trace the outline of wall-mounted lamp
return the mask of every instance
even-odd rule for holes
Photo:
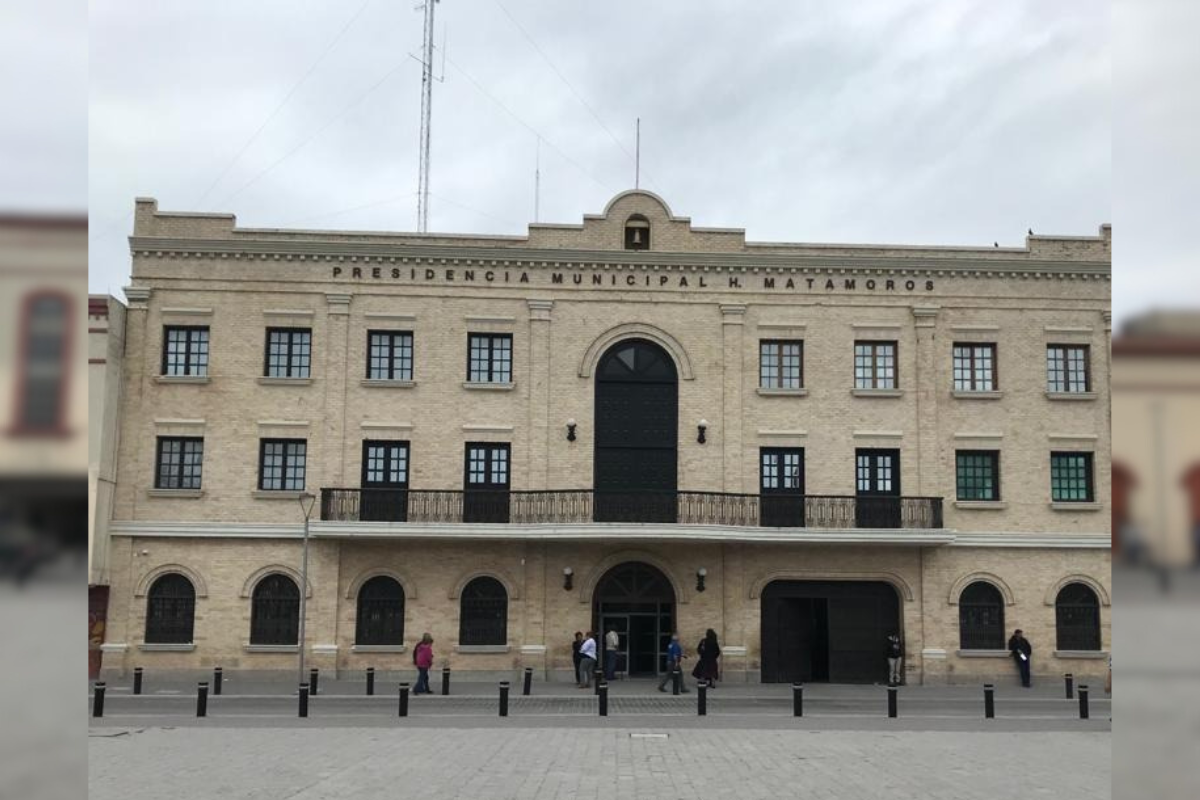
[[[573,569],[569,566],[563,568],[563,574],[564,578],[563,587],[565,591],[571,591],[573,587]]]
[[[697,428],[698,432],[697,442],[700,444],[706,444],[706,431],[708,427],[708,423],[706,419],[701,419],[698,424]]]
[[[706,568],[702,567],[696,571],[696,592],[705,592],[705,582],[707,574]]]
[[[567,439],[570,443],[576,441],[576,430],[577,424],[575,418],[571,418],[566,421],[567,433]]]

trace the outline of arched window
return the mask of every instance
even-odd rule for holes
[[[1001,650],[1005,648],[1004,607],[1004,599],[998,588],[991,584],[983,581],[977,581],[967,586],[960,595],[959,604],[960,648],[964,650]]]
[[[1056,649],[1074,651],[1097,651],[1101,650],[1100,608],[1098,599],[1094,591],[1084,583],[1070,583],[1061,589],[1056,598],[1055,604],[1056,614]]]
[[[507,621],[508,599],[504,586],[495,578],[483,576],[471,580],[461,592],[459,645],[507,645]]]
[[[52,432],[62,427],[65,408],[66,393],[69,308],[69,299],[64,295],[50,291],[36,293],[27,297],[23,314],[21,337],[20,368],[22,377],[19,386],[16,428],[28,432]]]
[[[294,645],[298,644],[299,591],[294,581],[286,575],[276,573],[263,578],[254,588],[252,599],[250,645]]]
[[[193,642],[195,599],[195,590],[190,580],[179,573],[168,573],[156,579],[147,592],[147,609],[144,641],[148,644],[189,644]]]
[[[358,592],[355,643],[359,645],[399,645],[403,643],[404,628],[405,597],[403,588],[397,580],[388,576],[379,576],[367,580]]]
[[[648,250],[650,246],[650,223],[643,215],[635,214],[628,219],[625,226],[624,246],[626,250]]]

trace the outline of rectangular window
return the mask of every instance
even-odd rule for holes
[[[259,489],[267,491],[302,491],[305,487],[307,442],[301,439],[262,439],[260,443]]]
[[[164,330],[164,342],[162,360],[162,376],[185,376],[202,377],[207,375],[209,348],[209,326],[166,326]]]
[[[468,353],[468,381],[476,383],[512,383],[512,334],[469,334]]]
[[[856,341],[855,346],[855,389],[895,389],[897,385],[897,368],[896,359],[897,343],[893,341]]]
[[[1047,346],[1047,359],[1048,391],[1058,393],[1084,393],[1090,391],[1090,348],[1086,345],[1058,345],[1052,344]]]
[[[777,340],[762,340],[760,344],[760,387],[768,389],[799,389],[803,387],[803,342],[798,340],[785,341]]]
[[[1077,452],[1053,452],[1051,456],[1051,478],[1052,498],[1053,502],[1094,502],[1093,465],[1093,454]]]
[[[956,469],[957,499],[961,501],[996,501],[1000,500],[999,483],[999,451],[983,451],[959,450],[956,454]]]
[[[157,437],[155,488],[162,489],[180,489],[197,490],[201,489],[203,450],[203,438],[193,437]]]
[[[955,343],[953,347],[953,385],[955,391],[972,392],[990,392],[996,390],[996,344]]]
[[[310,378],[312,329],[303,328],[267,328],[265,376],[275,378]]]
[[[374,380],[387,380],[408,381],[412,380],[413,370],[413,336],[411,332],[403,331],[368,331],[368,339],[367,378]]]

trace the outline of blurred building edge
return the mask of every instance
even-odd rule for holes
[[[1155,310],[1129,320],[1113,342],[1113,421],[1112,524],[1114,553],[1129,563],[1151,562],[1170,566],[1200,562],[1200,310]]]

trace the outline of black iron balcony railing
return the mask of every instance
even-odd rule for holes
[[[321,492],[321,519],[328,521],[375,521],[429,523],[502,523],[525,524],[613,522],[846,529],[867,528],[904,529],[938,529],[943,527],[942,497],[867,497],[820,495],[767,495],[708,492],[614,492],[590,490],[494,491],[325,488]]]

